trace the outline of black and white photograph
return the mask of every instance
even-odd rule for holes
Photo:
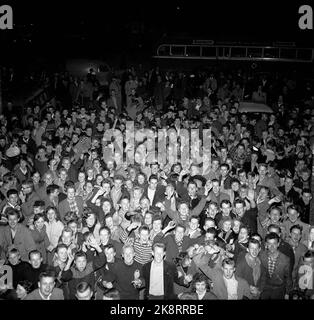
[[[51,311],[45,303],[45,310],[58,318],[57,300],[69,300],[62,307],[79,308],[85,304],[77,300],[92,300],[108,319],[143,318],[183,315],[208,318],[211,308],[228,308],[228,300],[245,300],[245,306],[276,300],[283,311],[291,300],[314,300],[314,56],[313,3],[309,1],[229,1],[94,1],[85,2],[53,1],[4,1],[0,4],[0,310],[19,300],[51,300]]]

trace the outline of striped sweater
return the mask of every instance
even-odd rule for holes
[[[149,239],[148,243],[144,244],[141,243],[139,238],[137,237],[128,236],[128,234],[124,229],[120,235],[120,237],[124,244],[129,244],[133,245],[134,251],[135,253],[134,260],[140,264],[143,265],[151,261],[152,259],[152,244],[153,244]]]

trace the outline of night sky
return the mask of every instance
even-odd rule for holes
[[[36,51],[41,50],[45,53],[54,52],[59,55],[71,51],[71,53],[79,51],[86,53],[99,50],[114,51],[142,50],[149,52],[163,39],[175,38],[190,39],[211,39],[219,41],[248,41],[253,42],[294,41],[301,46],[314,47],[314,30],[298,30],[298,9],[301,4],[308,4],[303,1],[220,1],[185,1],[179,0],[157,1],[148,0],[144,2],[134,1],[112,1],[104,0],[79,2],[59,1],[9,1],[1,0],[2,3],[13,5],[15,30],[0,33],[2,43],[10,50],[14,52],[17,45],[31,47]]]

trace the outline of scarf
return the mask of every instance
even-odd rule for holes
[[[256,261],[252,261],[252,258],[251,260],[248,252],[245,256],[246,261],[250,268],[251,267],[253,270],[253,278],[255,286],[260,278],[261,272],[261,262],[259,258],[258,257],[254,260]]]

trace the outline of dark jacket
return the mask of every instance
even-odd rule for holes
[[[260,256],[261,263],[265,272],[262,273],[261,278],[261,286],[262,290],[277,289],[281,287],[288,295],[292,288],[292,279],[290,269],[290,259],[286,256],[280,252],[277,260],[275,269],[271,278],[268,271],[268,256],[267,251],[263,251]]]
[[[155,207],[156,203],[161,202],[164,200],[165,196],[165,187],[163,186],[157,185],[157,187],[155,191],[154,198],[152,203],[152,207]],[[142,197],[145,197],[149,199],[148,196],[148,185],[144,190]]]
[[[21,260],[28,262],[29,258],[28,256],[29,252],[36,249],[36,245],[33,239],[31,232],[28,228],[23,225],[19,223],[17,226],[17,230],[14,239],[12,239],[11,231],[10,226],[0,227],[0,245],[4,250],[6,254],[12,245],[18,250],[21,256]]]
[[[178,257],[179,253],[179,249],[177,244],[176,243],[174,234],[169,234],[165,236],[161,233],[162,234],[157,234],[154,239],[154,243],[160,242],[165,244],[166,246],[166,261],[169,262],[173,263],[174,259],[174,258]],[[182,250],[183,252],[187,250],[190,246],[196,243],[197,243],[197,239],[192,239],[186,236],[184,236],[182,244]]]
[[[61,278],[62,281],[68,281],[69,291],[69,296],[71,300],[75,299],[76,287],[81,281],[85,281],[90,284],[93,290],[94,290],[95,283],[96,281],[94,272],[103,267],[106,263],[106,258],[104,252],[98,254],[94,257],[93,261],[88,262],[84,271],[80,271],[74,266],[68,270],[63,272]]]
[[[163,263],[163,269],[164,291],[164,299],[167,300],[176,299],[176,296],[174,292],[174,282],[180,285],[184,285],[184,281],[183,277],[178,278],[178,272],[175,265],[172,263],[165,261]],[[150,274],[151,266],[152,262],[148,262],[143,266],[142,270],[142,274],[145,282],[145,286],[144,299],[148,299],[149,294],[150,282]]]

